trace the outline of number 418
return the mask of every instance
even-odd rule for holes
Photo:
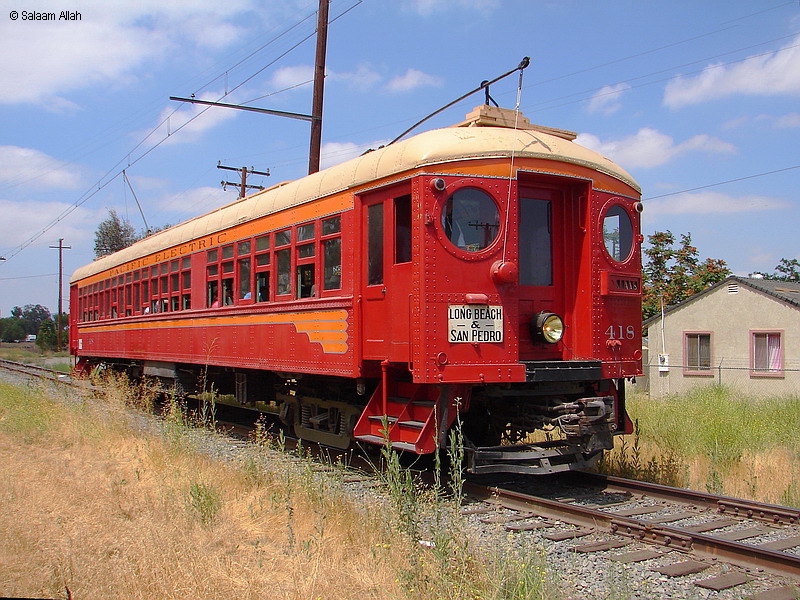
[[[625,325],[611,325],[606,331],[608,339],[635,339],[635,329],[633,325],[623,326]]]

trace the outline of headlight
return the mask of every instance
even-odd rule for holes
[[[536,333],[542,340],[548,343],[555,344],[561,340],[564,332],[564,326],[562,318],[555,313],[543,312],[536,315]]]

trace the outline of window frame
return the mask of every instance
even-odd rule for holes
[[[713,332],[709,331],[683,331],[683,349],[684,353],[683,368],[683,375],[688,376],[713,377],[714,373],[712,366],[713,362]],[[693,365],[689,363],[689,351],[691,338],[696,338],[698,345],[702,337],[708,337],[708,367],[705,368],[699,365]],[[701,350],[698,346],[698,363],[702,363]]]
[[[778,329],[757,329],[749,331],[748,335],[749,347],[749,369],[751,378],[785,378],[785,351],[784,347],[785,335],[785,331]],[[778,343],[778,367],[773,369],[768,364],[766,368],[760,368],[755,364],[758,359],[756,347],[756,339],[760,336],[766,336],[767,350],[769,349],[769,341],[771,336],[777,337]],[[767,362],[771,363],[772,359],[767,356]]]

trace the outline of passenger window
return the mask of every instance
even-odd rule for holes
[[[608,253],[612,259],[618,262],[623,262],[629,258],[633,248],[633,226],[630,217],[625,209],[620,205],[612,205],[606,212],[602,220],[603,234],[603,238],[604,244]]]
[[[411,198],[409,194],[395,199],[395,255],[394,260],[395,264],[411,262]]]
[[[290,271],[291,267],[291,256],[289,248],[276,252],[277,270],[277,287],[276,294],[280,295],[291,294],[291,289]]]
[[[208,281],[208,294],[207,296],[208,302],[207,306],[211,308],[217,308],[220,306],[219,291],[218,281]]]
[[[256,276],[256,280],[257,302],[265,302],[269,300],[269,272],[259,272]]]
[[[368,212],[367,216],[368,222],[368,285],[377,285],[382,284],[384,280],[383,273],[383,204],[376,204],[368,207]]]
[[[323,236],[331,234],[338,233],[341,231],[341,216],[336,216],[322,221],[322,234]]]
[[[314,264],[305,264],[297,266],[297,290],[298,298],[308,298],[316,296],[316,288],[314,284]]]
[[[224,306],[228,306],[233,305],[233,278],[226,278],[222,280],[223,295],[222,297]]]
[[[251,262],[249,258],[245,258],[238,261],[239,291],[239,298],[243,300],[250,300],[252,297],[251,282],[251,267],[250,269]]]
[[[313,240],[315,235],[315,225],[312,223],[305,225],[299,226],[297,229],[297,241],[300,242],[311,240]]]
[[[486,248],[493,243],[499,234],[500,222],[500,215],[496,204],[489,194],[482,190],[475,188],[462,188],[453,193],[447,200],[442,208],[441,223],[446,237],[457,247],[468,252],[478,252]]]
[[[323,241],[324,265],[324,277],[323,286],[325,290],[337,289],[341,289],[341,238],[335,238]]]

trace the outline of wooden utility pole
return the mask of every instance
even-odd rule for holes
[[[309,174],[319,171],[320,165],[324,87],[329,5],[329,0],[319,0],[317,35],[314,82],[312,108],[311,134],[309,158]]]
[[[247,189],[252,189],[263,190],[264,186],[247,184],[247,175],[252,174],[264,176],[270,176],[269,168],[266,172],[257,171],[252,167],[248,169],[247,167],[236,168],[232,167],[224,166],[218,163],[217,168],[224,170],[236,171],[241,173],[241,183],[236,183],[223,180],[221,184],[224,188],[229,185],[239,188],[239,197],[240,199],[245,197]]]
[[[62,326],[61,322],[62,318],[62,305],[63,295],[62,291],[63,285],[63,249],[71,249],[71,246],[63,246],[63,238],[59,238],[58,242],[58,246],[50,246],[50,248],[57,249],[59,250],[59,265],[58,288],[58,311],[56,320],[57,338],[57,344],[56,351],[60,353],[62,346]]]
[[[320,165],[323,105],[327,34],[329,14],[329,0],[319,0],[316,52],[313,90],[312,109],[311,115],[224,103],[200,100],[195,98],[188,98],[171,96],[170,100],[203,105],[250,111],[304,120],[311,122],[311,129],[309,159],[309,174],[319,171]]]

